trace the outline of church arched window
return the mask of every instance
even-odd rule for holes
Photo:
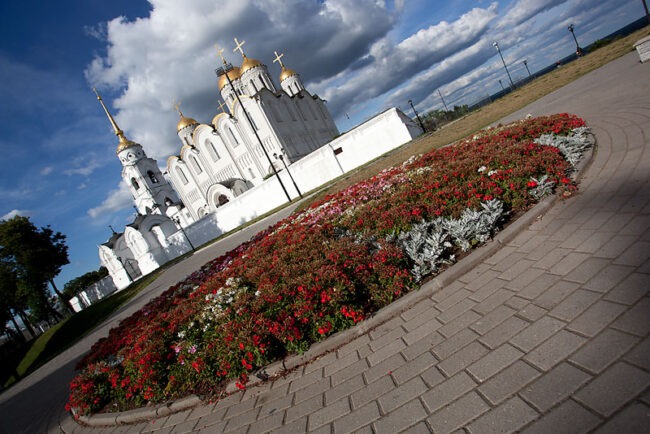
[[[151,170],[149,170],[148,172],[147,170],[147,175],[148,175],[152,183],[155,184],[159,183],[159,180],[155,173]]]
[[[132,177],[131,180],[132,186],[136,189],[134,190],[139,190],[140,186],[135,177]]]
[[[204,144],[205,146],[209,151],[212,157],[212,160],[216,162],[220,159],[220,156],[214,144],[214,143],[209,140],[206,139]]]
[[[261,75],[259,76],[259,80],[263,89],[264,88],[266,87],[266,84],[263,79]]]
[[[236,137],[234,133],[231,128],[227,128],[228,131],[233,144],[233,147],[237,147],[239,144],[239,142]]]
[[[184,173],[184,172],[180,167],[178,168],[177,169],[177,173],[183,184],[186,185],[189,183],[188,179]]]
[[[195,173],[199,174],[202,173],[203,170],[200,165],[196,157],[193,156],[189,158],[195,171]]]
[[[256,123],[255,122],[253,117],[252,114],[249,113],[249,118],[251,122],[251,123],[255,130],[259,130],[259,129]]]
[[[257,93],[257,89],[253,80],[251,78],[250,82],[251,88],[252,86],[253,93]]]

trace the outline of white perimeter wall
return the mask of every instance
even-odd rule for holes
[[[421,133],[420,128],[409,118],[397,109],[392,108],[348,132],[289,166],[289,170],[301,192],[305,193],[326,183],[353,169],[362,165],[406,143]],[[166,250],[168,258],[175,258],[191,249],[185,235],[188,236],[195,248],[239,226],[284,204],[288,201],[277,178],[273,176],[230,202],[218,208],[216,212],[185,228],[185,234],[180,231],[168,238],[170,245]],[[280,176],[289,195],[293,200],[298,194],[286,170],[281,170]]]

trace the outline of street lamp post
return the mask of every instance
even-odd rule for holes
[[[572,35],[576,45],[576,55],[578,56],[582,56],[584,53],[583,49],[579,46],[577,39],[575,35],[574,26],[574,24],[570,24],[568,27],[568,29]]]
[[[529,76],[529,78],[532,78],[530,71],[528,67],[528,64],[527,60],[523,60],[523,64],[524,64]]]
[[[178,216],[176,216],[175,215],[174,220],[178,225],[185,238],[189,244],[193,252],[195,251],[195,247],[192,243],[186,232],[185,232],[183,227]]]
[[[414,107],[412,100],[409,99],[408,102],[413,110],[420,125],[423,132],[426,132],[426,129],[422,121]]]
[[[438,91],[440,97],[445,108],[446,113],[448,110],[448,108],[441,92],[440,89],[436,90]]]
[[[504,87],[501,79],[498,80],[498,81],[501,86],[503,92],[504,90],[505,92],[505,87]]]
[[[498,52],[503,64],[505,70],[509,79],[511,90],[514,90],[514,85],[513,81],[511,77],[505,61],[502,54],[499,46],[497,42],[495,42],[497,41],[493,42],[493,46],[495,46]]]
[[[289,170],[287,165],[284,159],[282,154],[279,154],[275,153],[273,154],[274,158],[279,159],[283,164],[298,194],[301,199],[303,198],[302,194],[297,185],[290,171]]]
[[[225,75],[232,91],[240,105],[244,114],[262,149],[265,155],[267,160],[279,182],[289,202],[291,202],[291,198],[282,182],[276,169],[271,160],[269,155],[262,142],[252,122],[248,113],[243,105],[235,88],[228,74],[233,68],[233,64],[227,63],[224,59],[223,66],[215,70],[218,77]]]

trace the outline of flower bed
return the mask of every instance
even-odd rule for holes
[[[416,287],[421,279],[437,272],[441,265],[453,262],[456,255],[486,241],[511,215],[523,212],[545,194],[575,190],[575,184],[568,178],[576,161],[590,144],[583,121],[572,115],[563,114],[522,121],[508,126],[489,129],[459,143],[418,156],[312,205],[309,209],[285,219],[229,253],[213,261],[148,304],[96,343],[77,368],[67,408],[74,409],[76,415],[128,409],[193,394],[215,394],[235,378],[239,388],[245,388],[249,374],[288,354],[305,351],[310,345],[357,323]]]

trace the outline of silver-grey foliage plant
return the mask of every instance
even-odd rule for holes
[[[469,250],[472,246],[487,241],[497,228],[497,224],[504,214],[503,203],[496,199],[482,203],[482,210],[465,209],[458,219],[437,218],[432,221],[426,221],[413,225],[409,231],[401,233],[397,238],[397,242],[411,260],[413,264],[411,271],[416,280],[420,280],[425,276],[436,272],[441,264],[453,262],[455,258],[451,253],[454,244],[464,251]]]
[[[573,129],[567,136],[560,136],[552,134],[544,134],[533,141],[537,144],[552,146],[558,148],[568,162],[575,168],[583,156],[587,149],[594,145],[593,139],[590,133],[592,131],[587,127],[580,127]]]

